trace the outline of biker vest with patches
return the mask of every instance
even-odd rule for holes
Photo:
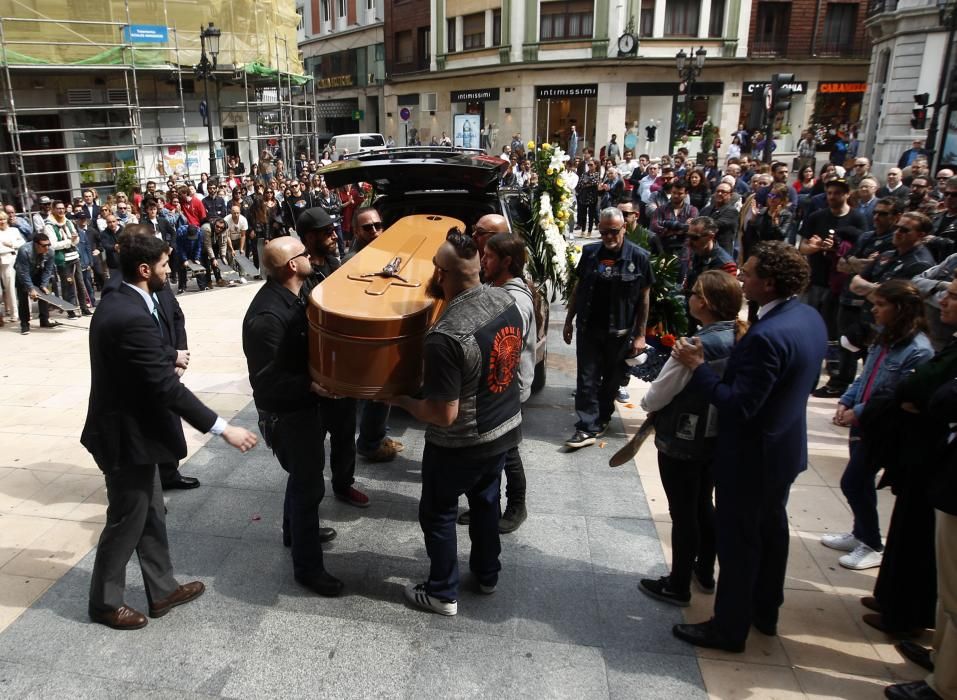
[[[488,443],[506,434],[521,424],[520,388],[518,374],[522,344],[522,318],[510,293],[498,288],[478,286],[461,293],[453,299],[429,334],[442,334],[457,342],[463,351],[462,383],[457,417],[451,426],[445,428],[431,425],[427,429],[426,440],[443,448],[462,448]]]

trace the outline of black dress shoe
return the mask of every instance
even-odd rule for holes
[[[777,635],[777,630],[776,623],[765,620],[756,617],[752,619],[752,626],[763,634],[772,637]]]
[[[869,613],[862,616],[862,620],[868,625],[892,637],[899,638],[911,638],[919,636],[924,631],[920,629],[901,629],[888,626],[884,621],[881,613]]]
[[[337,532],[334,528],[328,527],[319,527],[319,540],[321,544],[330,542],[337,537]],[[285,547],[291,547],[292,543],[292,539],[291,534],[286,529],[282,529],[282,542]]]
[[[296,575],[295,580],[301,585],[325,597],[335,597],[341,594],[344,586],[343,582],[325,571],[315,574],[301,576]]]
[[[169,490],[180,489],[185,490],[197,488],[200,486],[200,482],[197,478],[180,475],[176,475],[178,476],[172,480],[163,483],[162,486],[163,490]]]
[[[673,633],[675,637],[696,646],[717,649],[735,653],[742,653],[745,649],[745,641],[735,642],[722,636],[716,628],[713,619],[706,622],[695,624],[678,624],[673,627]]]
[[[930,672],[934,672],[934,664],[931,660],[931,650],[917,643],[903,639],[894,646],[902,656]]]
[[[861,604],[865,607],[875,612],[880,613],[881,609],[876,597],[872,596],[865,596],[860,599]]]
[[[924,681],[914,681],[896,684],[885,687],[884,692],[885,696],[892,700],[942,700],[941,696],[937,693]]]

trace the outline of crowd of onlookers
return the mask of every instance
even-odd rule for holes
[[[51,293],[76,309],[67,311],[68,318],[91,314],[105,281],[118,270],[118,238],[125,226],[136,223],[149,225],[170,247],[171,282],[183,294],[193,281],[198,291],[244,283],[253,267],[258,269],[266,241],[293,232],[300,213],[312,207],[322,207],[335,220],[341,254],[351,239],[351,214],[366,197],[357,185],[330,189],[316,170],[342,155],[327,150],[317,162],[299,154],[289,170],[275,153],[266,150],[248,172],[241,161],[231,155],[227,160],[227,175],[219,179],[203,173],[197,181],[171,175],[165,183],[151,180],[127,193],[119,191],[104,197],[91,187],[69,202],[42,196],[35,199],[35,211],[20,213],[9,203],[0,215],[0,278],[2,282],[4,310],[0,318],[19,322],[22,333],[29,333],[32,302],[37,302],[41,327],[57,326],[42,295]],[[239,266],[241,256],[253,265]]]
[[[867,156],[824,155],[828,161],[818,165],[813,149],[800,153],[791,163],[736,153],[719,168],[715,153],[692,160],[685,148],[655,160],[625,149],[620,156],[585,152],[567,162],[566,178],[575,185],[577,212],[565,233],[590,237],[604,219],[610,206],[621,209],[626,228],[647,227],[650,252],[674,254],[680,261],[680,285],[689,302],[691,329],[700,317],[704,279],[714,282],[714,269],[733,274],[762,242],[781,241],[796,248],[808,263],[811,281],[800,299],[821,313],[828,337],[824,370],[827,380],[811,395],[838,401],[832,423],[849,430],[849,459],[840,483],[852,515],[849,531],[822,536],[820,544],[838,551],[837,563],[853,571],[880,567],[873,595],[862,598],[863,622],[900,640],[900,653],[926,668],[936,670],[931,682],[889,687],[888,698],[956,697],[957,676],[943,670],[946,639],[957,623],[957,572],[952,554],[957,505],[953,489],[957,383],[957,179],[946,166],[932,173],[921,143],[917,142],[882,177],[873,173]],[[679,544],[687,561],[663,579],[643,579],[640,586],[652,597],[686,606],[692,573],[708,578],[704,552],[707,531],[702,523],[714,514],[709,498],[689,530],[701,532],[689,540],[687,523],[673,525],[687,537],[683,544],[672,539],[677,568]],[[882,529],[877,510],[877,488],[889,487],[895,497],[893,517]],[[926,628],[937,629],[933,651],[907,640]],[[674,483],[665,483],[673,519],[699,506],[673,502]],[[748,321],[758,321],[758,305],[749,304]],[[674,473],[662,468],[662,480],[675,482]],[[660,457],[666,430],[661,428],[657,442]]]

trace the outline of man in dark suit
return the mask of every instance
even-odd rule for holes
[[[121,238],[119,254],[123,283],[103,299],[90,327],[91,389],[88,413],[81,440],[105,475],[108,502],[107,519],[98,544],[90,588],[89,615],[93,621],[118,629],[139,629],[147,624],[145,616],[124,603],[126,565],[135,550],[142,570],[151,617],[159,617],[201,595],[205,589],[201,581],[181,585],[173,578],[157,464],[181,459],[187,452],[180,417],[202,432],[218,433],[231,445],[244,452],[256,445],[256,437],[245,429],[230,425],[198,400],[180,381],[174,369],[171,346],[164,342],[156,294],[165,284],[169,270],[166,244],[151,236],[127,235]]]
[[[190,357],[185,326],[185,316],[168,282],[156,294],[158,304],[159,324],[165,346],[174,362],[177,375],[181,377],[187,369]],[[183,475],[179,472],[178,461],[158,463],[160,477],[163,490],[198,488],[201,484],[197,478]],[[166,242],[165,236],[161,239],[154,233],[157,229],[152,227],[148,220],[140,224],[131,224],[124,228],[120,236],[129,235],[141,235],[150,236]],[[111,277],[105,285],[102,294],[106,295],[120,288],[123,282],[122,276],[118,274]],[[171,227],[163,218],[159,217],[162,222]]]
[[[100,214],[101,208],[96,202],[96,194],[94,190],[90,189],[85,189],[82,193],[83,203],[80,208],[86,213],[89,220],[91,222],[95,225]]]
[[[819,314],[794,298],[808,285],[810,270],[804,257],[785,242],[760,243],[740,271],[745,297],[759,305],[758,320],[733,349],[723,378],[706,365],[700,339],[681,339],[676,346],[674,356],[693,372],[690,385],[707,395],[718,410],[719,432],[714,464],[718,554],[720,573],[713,619],[699,624],[681,624],[674,627],[675,636],[694,645],[742,652],[752,623],[762,633],[774,636],[783,595],[789,540],[786,506],[792,481],[807,467],[806,409],[809,396],[817,384],[827,343],[826,329]]]

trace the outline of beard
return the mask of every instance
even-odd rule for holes
[[[425,290],[426,296],[432,299],[439,300],[444,300],[444,291],[436,278],[434,273],[432,277],[429,281]]]
[[[157,293],[165,287],[166,281],[164,278],[152,271],[150,277],[148,280],[148,286],[150,293]]]

